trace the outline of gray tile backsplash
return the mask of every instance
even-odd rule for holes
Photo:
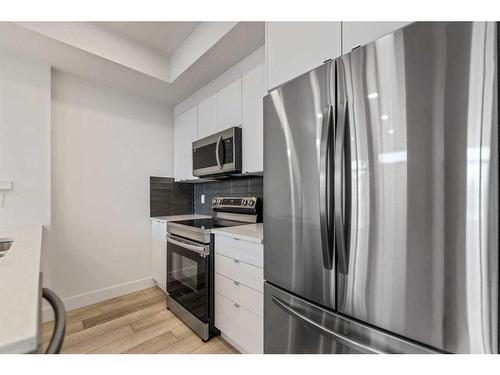
[[[263,177],[259,176],[252,176],[250,177],[242,177],[231,179],[226,179],[194,184],[193,204],[195,213],[200,214],[212,215],[211,202],[212,198],[218,196],[255,196],[262,199],[263,195]],[[201,204],[201,195],[205,194],[205,203]]]
[[[255,196],[262,199],[263,195],[263,177],[259,176],[251,176],[228,179],[224,179],[194,184],[186,183],[176,183],[173,178],[165,177],[150,177],[150,216],[163,216],[194,213],[201,214],[212,215],[211,202],[212,198],[218,196]],[[205,194],[205,203],[201,204],[201,195]]]
[[[193,185],[189,184],[176,183],[173,178],[165,177],[158,177],[150,176],[150,216],[152,217],[173,215],[188,214],[193,213]]]

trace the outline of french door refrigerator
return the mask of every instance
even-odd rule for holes
[[[265,278],[264,353],[498,353],[498,152],[497,27],[495,23],[465,22],[460,23],[415,23],[329,62],[271,91],[264,99],[264,202],[264,274]]]

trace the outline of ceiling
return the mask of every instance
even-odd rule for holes
[[[48,63],[55,69],[73,74],[117,89],[126,91],[174,106],[179,103],[210,82],[265,44],[264,22],[239,22],[226,33],[215,40],[210,41],[210,47],[199,56],[195,56],[182,74],[172,82],[156,78],[126,64],[93,53],[91,48],[84,48],[71,44],[71,40],[60,40],[28,28],[24,25],[11,22],[0,22],[0,49],[5,49],[27,57],[29,56]],[[144,22],[139,22],[137,35],[146,35],[156,27]],[[95,33],[91,35],[83,35],[94,45],[99,42],[99,46],[106,48],[108,40],[99,40]],[[153,22],[164,31],[170,27],[171,22],[164,28],[160,25],[168,22]],[[179,26],[176,26],[175,40],[182,39],[178,36]],[[173,35],[165,45],[173,46]],[[148,40],[162,40],[157,36],[153,37],[149,35]],[[62,29],[63,33],[68,25],[58,25]],[[116,22],[120,24],[134,24],[134,22]],[[187,25],[180,26],[186,34]],[[172,22],[176,24],[185,24],[184,22]],[[64,32],[65,36],[75,34]]]
[[[171,55],[186,39],[201,22],[166,22],[94,22],[94,23],[124,35],[137,42],[162,52],[167,55]]]

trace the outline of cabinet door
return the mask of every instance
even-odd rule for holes
[[[184,178],[185,166],[185,160],[184,156],[185,152],[184,136],[184,132],[183,119],[181,114],[175,118],[174,125],[174,177],[175,181],[179,181]]]
[[[185,161],[186,159],[185,168],[185,178],[189,180],[198,179],[198,177],[193,176],[192,171],[192,143],[197,139],[198,121],[198,116],[197,105],[186,111],[186,131],[185,135],[186,145]]]
[[[166,287],[166,223],[163,221],[155,220],[151,220],[152,228],[152,264],[153,278],[164,291]]]
[[[197,139],[203,138],[213,134],[217,132],[217,99],[215,94],[198,103],[198,130]]]
[[[269,90],[321,65],[324,61],[338,57],[341,53],[341,22],[267,22],[266,27],[267,85]]]
[[[195,179],[195,178],[192,174],[192,142],[197,138],[197,106],[195,106],[179,115],[175,118],[174,153],[174,176],[176,181]]]
[[[240,78],[216,93],[217,107],[217,127],[219,132],[230,127],[239,127],[242,123],[242,104],[241,100],[242,96],[241,91],[241,78]]]
[[[342,37],[343,41],[342,46],[343,54],[350,52],[351,49],[359,45],[364,45],[381,37],[392,32],[409,24],[411,22],[342,22]]]
[[[263,97],[266,93],[265,84],[265,75],[264,64],[261,64],[242,76],[242,168],[244,173],[259,172],[263,172]]]

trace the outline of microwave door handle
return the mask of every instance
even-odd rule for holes
[[[325,269],[333,269],[333,256],[331,236],[333,232],[330,227],[333,221],[331,213],[331,189],[330,176],[332,164],[330,160],[332,153],[331,147],[332,131],[333,107],[329,104],[324,111],[321,131],[320,150],[319,190],[319,195],[321,242],[323,261],[323,265]]]
[[[223,166],[221,161],[220,152],[220,148],[222,141],[222,135],[219,135],[218,139],[217,140],[215,152],[216,156],[217,165],[218,165],[220,169],[223,169]]]

